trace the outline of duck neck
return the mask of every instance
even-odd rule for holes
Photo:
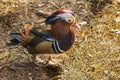
[[[52,35],[57,39],[59,46],[62,50],[67,51],[69,49],[70,49],[74,42],[74,34],[72,30],[69,25],[65,25],[60,23],[55,23],[57,24],[52,25],[51,30]],[[63,23],[63,22],[62,21],[62,23]]]
[[[69,49],[70,49],[74,42],[74,34],[70,32],[67,32],[69,33],[65,35],[62,39],[58,40],[59,45],[61,49],[67,51]]]

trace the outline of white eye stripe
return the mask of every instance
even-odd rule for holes
[[[71,22],[76,18],[73,19],[72,17],[74,17],[72,14],[68,13],[63,13],[59,14],[56,16],[61,17],[61,19],[63,19],[70,23]]]
[[[56,15],[62,18],[66,18],[72,16],[72,14],[68,13],[63,13]]]

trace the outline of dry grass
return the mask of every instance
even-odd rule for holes
[[[103,1],[97,0],[96,1],[82,0],[78,1],[78,0],[73,1],[71,0],[49,0],[49,2],[46,0],[10,0],[12,1],[6,0],[2,0],[0,3],[0,41],[1,39],[0,45],[1,43],[0,49],[1,53],[0,54],[0,79],[3,80],[31,80],[31,78],[34,80],[41,80],[41,78],[45,78],[42,80],[50,80],[59,80],[57,79],[64,80],[119,80],[120,78],[120,34],[113,32],[113,30],[118,29],[120,29],[120,21],[116,21],[116,19],[120,17],[120,3],[117,2],[117,0],[107,0]],[[64,8],[72,10],[76,13],[77,20],[81,27],[81,29],[79,30],[75,30],[76,34],[76,40],[75,44],[71,50],[70,50],[65,58],[63,58],[63,61],[59,67],[44,67],[36,66],[32,63],[31,56],[31,55],[27,53],[27,51],[20,46],[10,47],[6,47],[5,44],[9,39],[8,33],[13,32],[17,32],[24,27],[25,24],[28,23],[39,26],[44,26],[43,22],[45,16],[38,17],[34,14],[37,12],[41,12],[41,11],[45,12],[50,13],[59,8]],[[88,23],[84,25],[81,24],[84,21]]]

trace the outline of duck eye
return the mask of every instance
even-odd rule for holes
[[[68,18],[65,20],[69,23],[71,23],[73,21],[69,18]]]

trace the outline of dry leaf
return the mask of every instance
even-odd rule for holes
[[[0,53],[0,59],[1,59],[9,55],[9,51],[7,50],[3,51],[5,52]]]

